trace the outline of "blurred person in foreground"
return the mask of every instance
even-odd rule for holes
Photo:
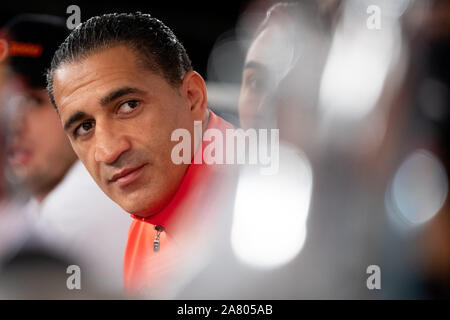
[[[130,294],[141,294],[147,297],[172,297],[189,277],[189,273],[195,273],[207,259],[222,216],[227,214],[234,187],[235,166],[208,164],[202,160],[203,152],[210,143],[202,135],[208,128],[223,133],[233,126],[214,114],[208,107],[205,81],[194,71],[185,49],[170,29],[157,19],[139,12],[127,14],[108,14],[91,18],[73,31],[56,52],[48,76],[48,89],[67,135],[75,151],[95,181],[106,194],[134,217],[129,233],[124,266],[125,286]],[[187,143],[186,149],[177,149],[181,142]],[[183,161],[175,161],[178,155],[183,155]],[[188,136],[175,135],[180,131]]]
[[[312,277],[301,270],[297,261],[303,261],[302,248],[307,240],[310,208],[315,180],[311,164],[310,146],[314,146],[314,133],[318,83],[327,52],[329,24],[333,24],[316,2],[278,3],[270,7],[254,33],[245,60],[238,108],[241,126],[250,137],[258,128],[259,134],[266,132],[277,139],[264,140],[260,137],[258,153],[265,153],[280,165],[268,175],[261,172],[263,166],[250,164],[241,166],[234,207],[234,213],[230,218],[230,230],[228,240],[222,244],[213,264],[181,293],[181,297],[259,299],[283,299],[317,297],[319,284],[308,285]],[[284,87],[295,81],[296,92],[303,97],[295,100],[296,105],[280,110],[280,99],[284,97]],[[318,262],[307,257],[305,261],[311,265]],[[249,147],[245,155],[250,158],[253,151]],[[323,10],[332,12],[337,9],[332,6]],[[316,265],[312,270],[318,270]],[[254,6],[258,8],[259,2]]]
[[[449,288],[448,159],[448,150],[443,142],[448,122],[448,36],[445,19],[448,6],[445,1],[412,3],[400,9],[382,1],[375,2],[387,13],[382,31],[373,31],[360,23],[366,20],[364,3],[356,1],[342,1],[342,13],[332,38],[324,40],[325,48],[330,45],[330,53],[318,51],[318,58],[309,53],[310,43],[299,51],[298,60],[289,67],[289,63],[295,55],[289,52],[289,41],[283,40],[290,33],[283,19],[276,20],[277,15],[291,16],[293,10],[279,10],[293,5],[282,4],[274,7],[260,30],[248,53],[244,72],[239,109],[242,127],[280,127],[280,137],[303,149],[312,161],[315,185],[305,245],[298,257],[272,273],[268,288],[282,288],[286,297],[355,298],[399,298],[447,297]],[[370,274],[365,269],[372,265],[381,267],[381,290],[370,290],[366,281]],[[378,84],[380,89],[374,101],[367,103],[365,92],[371,92]],[[264,292],[262,282],[255,281],[248,294]],[[399,34],[403,36],[405,46],[399,46]],[[327,90],[326,81],[339,90]],[[364,105],[368,106],[366,114],[358,113]],[[374,57],[370,42],[379,50]],[[241,293],[245,289],[238,285],[233,289]],[[311,66],[320,66],[310,74]],[[303,44],[302,37],[293,42]],[[262,297],[270,297],[270,293],[263,293]],[[421,17],[417,23],[412,17]]]
[[[52,56],[57,47],[68,34],[64,19],[54,16],[30,14],[23,14],[12,19],[5,25],[2,36],[8,42],[8,54],[6,62],[9,70],[2,92],[7,99],[4,106],[7,119],[7,167],[9,179],[20,193],[27,195],[29,199],[22,211],[32,228],[32,233],[46,243],[55,244],[59,251],[66,252],[72,258],[72,263],[80,266],[87,287],[95,287],[105,291],[121,292],[122,287],[121,274],[124,248],[126,243],[126,235],[130,220],[117,205],[110,201],[92,181],[83,166],[79,163],[61,126],[58,116],[55,112],[46,90],[45,71],[49,68]],[[5,222],[3,226],[15,234],[19,231]],[[10,210],[9,215],[18,216],[20,211]],[[106,218],[111,228],[103,227]]]

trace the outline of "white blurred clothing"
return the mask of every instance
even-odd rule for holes
[[[42,231],[52,229],[75,255],[81,259],[83,265],[87,267],[89,279],[94,279],[103,290],[123,290],[123,260],[129,226],[131,222],[130,216],[103,193],[89,174],[82,163],[78,161],[71,168],[63,180],[41,203],[39,223]]]
[[[130,216],[102,192],[79,160],[71,168],[58,186],[40,203],[33,198],[24,204],[14,200],[0,205],[0,260],[6,260],[24,247],[35,246],[53,252],[57,255],[61,253],[70,258],[71,263],[80,266],[83,281],[104,292],[121,294],[123,289],[123,262],[128,232],[131,221]]]
[[[27,207],[14,200],[9,199],[0,202],[0,261],[4,259],[9,255],[18,250],[26,240],[28,235],[31,233],[33,222],[32,224],[33,219],[30,214],[34,210],[27,210]],[[37,203],[32,202],[34,206]]]

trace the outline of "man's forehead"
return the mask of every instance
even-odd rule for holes
[[[53,87],[55,99],[60,112],[67,105],[78,101],[80,102],[85,99],[91,99],[94,97],[99,97],[104,94],[113,87],[123,87],[135,83],[141,72],[138,72],[133,56],[127,56],[122,53],[120,63],[113,55],[105,54],[105,52],[101,52],[81,60],[62,64],[54,73]]]
[[[277,74],[284,74],[291,65],[294,57],[294,47],[292,43],[282,31],[281,27],[271,24],[261,32],[252,44],[249,50],[246,59],[246,63],[251,61],[259,63],[265,66],[269,70]]]
[[[120,47],[114,47],[116,48],[106,49],[99,52],[90,54],[86,57],[69,62],[64,63],[57,68],[54,77],[54,82],[64,85],[78,83],[84,78],[93,79],[100,77],[108,76],[123,72],[126,73],[137,69],[136,57],[128,50]]]

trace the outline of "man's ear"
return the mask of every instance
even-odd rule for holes
[[[8,52],[8,48],[7,41],[4,39],[0,39],[0,62],[2,62],[6,57]]]
[[[206,85],[204,80],[201,75],[194,71],[189,71],[185,76],[183,80],[182,89],[183,94],[188,101],[188,105],[192,114],[194,119],[200,121],[204,120],[205,115],[207,107],[207,94]]]

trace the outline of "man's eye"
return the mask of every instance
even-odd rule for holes
[[[44,101],[43,99],[38,96],[30,95],[31,96],[26,96],[24,101],[26,102],[27,106],[35,107],[39,107],[43,105]]]
[[[86,121],[82,123],[74,130],[74,137],[84,136],[88,134],[94,126],[93,122],[91,121]]]
[[[267,82],[263,79],[262,79],[258,77],[252,76],[247,79],[246,84],[249,89],[255,91],[261,91],[265,90],[267,86]]]
[[[119,106],[119,108],[118,112],[121,113],[127,114],[133,112],[133,110],[139,106],[140,102],[136,100],[132,100],[125,102]]]
[[[34,105],[39,106],[43,105],[44,101],[41,97],[36,96],[32,96],[28,99],[30,99],[30,103],[31,101]]]

